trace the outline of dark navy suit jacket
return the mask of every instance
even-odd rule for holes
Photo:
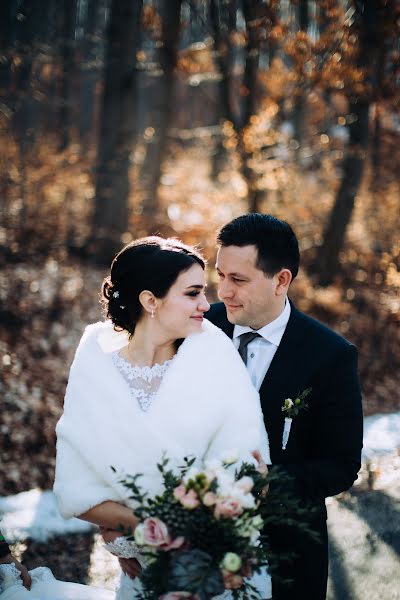
[[[276,538],[276,549],[292,550],[294,544],[301,555],[288,572],[295,578],[294,587],[285,594],[284,588],[280,589],[278,583],[273,587],[274,598],[283,598],[317,600],[325,597],[327,566],[326,521],[325,498],[339,493],[349,488],[355,480],[360,467],[363,429],[361,395],[357,372],[357,350],[352,344],[322,324],[299,311],[291,303],[291,313],[285,332],[260,389],[260,398],[270,445],[272,463],[279,466],[293,476],[295,494],[314,506],[318,515],[314,525],[323,539],[323,546],[314,545],[304,537],[291,530],[274,532],[272,542]],[[286,450],[282,450],[282,436],[285,416],[281,409],[285,398],[294,398],[308,387],[313,389],[307,399],[309,408],[293,419],[291,431]],[[227,319],[224,303],[215,303],[205,316],[232,338],[234,327]],[[318,575],[318,561],[323,559],[320,569],[322,576]]]

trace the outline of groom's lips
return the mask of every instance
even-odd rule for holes
[[[240,307],[242,305],[233,305],[226,303],[226,307],[231,310],[233,310]]]

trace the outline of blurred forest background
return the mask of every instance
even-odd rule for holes
[[[398,376],[400,365],[400,151],[400,2],[394,0],[0,0],[0,217],[0,353],[2,362],[0,427],[1,437],[0,495],[14,493],[33,487],[51,488],[54,468],[55,424],[60,414],[69,366],[84,325],[101,317],[97,294],[114,252],[131,239],[151,233],[180,236],[186,242],[200,244],[209,260],[210,300],[215,299],[215,233],[222,224],[247,211],[269,212],[290,222],[301,240],[302,269],[291,296],[299,308],[327,323],[358,346],[366,414],[399,410]]]

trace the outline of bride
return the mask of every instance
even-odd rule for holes
[[[61,513],[67,518],[76,516],[99,526],[110,551],[119,556],[123,573],[115,596],[117,600],[131,600],[141,584],[136,576],[140,573],[141,558],[133,544],[121,537],[121,529],[133,531],[138,523],[127,489],[119,482],[124,474],[143,474],[138,483],[152,496],[162,489],[161,475],[155,466],[165,452],[173,465],[181,465],[184,457],[193,456],[201,463],[235,449],[240,459],[255,462],[251,451],[259,451],[265,462],[269,463],[268,441],[264,427],[258,395],[251,383],[242,360],[225,334],[203,318],[209,306],[205,296],[205,261],[196,250],[174,239],[148,237],[133,242],[121,250],[112,263],[110,276],[103,282],[102,297],[107,320],[87,327],[78,347],[70,373],[63,414],[57,426],[57,457],[54,489]],[[252,580],[262,598],[271,598],[270,579],[266,572]],[[87,600],[81,592],[74,597]]]

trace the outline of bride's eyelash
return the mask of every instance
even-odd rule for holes
[[[198,296],[200,292],[195,290],[195,291],[188,292],[186,295],[189,296],[194,297]]]

